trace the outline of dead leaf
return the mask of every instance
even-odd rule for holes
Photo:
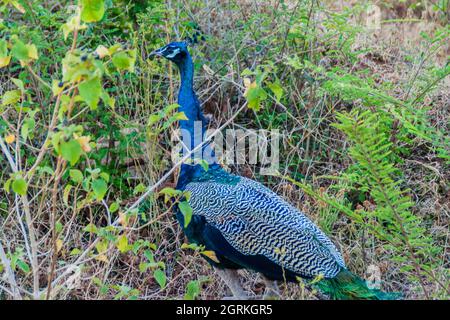
[[[102,45],[99,45],[95,51],[99,57],[100,58],[104,58],[105,56],[109,56],[110,54],[109,49]]]
[[[214,251],[209,250],[203,251],[200,253],[217,263],[221,263],[220,262],[216,255]]]
[[[63,241],[61,239],[57,239],[56,242],[56,247],[58,253],[62,248],[63,246]]]
[[[6,135],[5,140],[7,144],[12,144],[15,140],[15,135],[11,134],[7,136]]]
[[[91,146],[89,145],[90,137],[88,136],[82,136],[75,139],[79,142],[79,143],[81,147],[84,152],[90,152],[91,150]]]
[[[243,82],[244,82],[245,89],[244,96],[247,96],[248,91],[253,88],[256,88],[257,86],[256,81],[252,82],[251,81],[249,78],[244,78]]]

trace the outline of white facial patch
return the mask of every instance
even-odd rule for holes
[[[180,51],[179,47],[178,49],[177,47],[171,54],[167,55],[166,54],[166,58],[174,58]]]

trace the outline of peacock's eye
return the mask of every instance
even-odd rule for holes
[[[180,51],[180,49],[178,48],[168,47],[165,51],[165,53],[164,53],[167,59],[168,58],[174,58]]]

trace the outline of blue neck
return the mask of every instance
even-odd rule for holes
[[[180,120],[180,128],[182,129],[183,141],[187,148],[187,152],[193,149],[204,141],[207,125],[204,117],[201,111],[200,105],[193,88],[193,81],[194,67],[191,56],[187,53],[185,57],[177,63],[177,65],[180,71],[181,81],[178,97],[179,111],[184,113],[188,120]],[[217,163],[214,152],[208,143],[205,143],[202,148],[195,152],[192,158],[195,159],[204,159],[210,164]]]
[[[183,151],[183,156],[188,152],[204,141],[207,125],[200,108],[200,104],[195,94],[193,87],[193,83],[194,65],[188,52],[184,58],[176,63],[180,71],[181,81],[178,97],[179,111],[184,113],[188,120],[180,120],[180,125],[183,143],[186,147]],[[177,189],[184,189],[184,186],[193,179],[203,174],[204,170],[200,164],[194,165],[186,164],[182,164]],[[218,167],[217,161],[214,152],[209,143],[205,143],[202,147],[191,156],[191,159],[203,159],[207,161],[210,168],[214,168]]]
[[[200,107],[197,100],[193,87],[193,80],[194,66],[190,55],[188,53],[185,58],[178,63],[177,65],[180,71],[181,83],[179,92],[178,97],[179,111],[184,113],[188,119],[180,121],[180,128],[188,130],[193,130],[193,122],[199,120]]]

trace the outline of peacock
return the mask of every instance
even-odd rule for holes
[[[207,159],[208,166],[192,161],[181,164],[176,190],[190,191],[189,203],[192,209],[192,218],[186,227],[182,211],[176,208],[176,217],[190,243],[204,246],[205,251],[214,253],[204,256],[228,287],[235,299],[247,299],[247,295],[240,284],[237,270],[242,269],[252,270],[261,274],[266,284],[266,297],[279,296],[277,281],[297,281],[301,279],[309,279],[320,292],[332,299],[395,299],[396,295],[368,288],[364,280],[355,275],[348,270],[341,254],[332,242],[312,221],[296,208],[268,188],[253,180],[229,173],[221,167],[210,144],[203,140],[208,121],[203,114],[193,86],[194,66],[189,50],[190,41],[182,41],[170,43],[152,52],[150,56],[164,57],[174,63],[179,69],[181,80],[178,97],[179,111],[184,113],[186,118],[178,122],[183,135],[184,151],[190,153],[199,150],[203,159]],[[200,124],[201,138],[195,131],[196,124]]]

